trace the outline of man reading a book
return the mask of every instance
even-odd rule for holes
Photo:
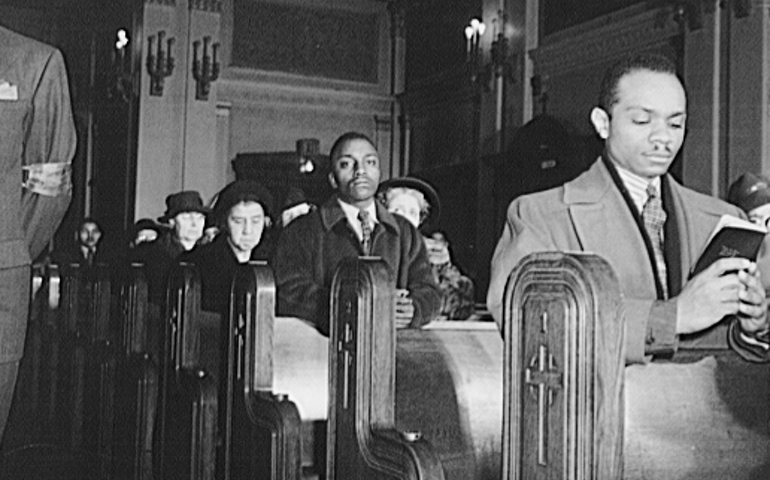
[[[599,254],[612,266],[624,295],[627,363],[642,363],[657,355],[670,356],[679,348],[726,348],[728,344],[749,361],[768,361],[768,325],[765,292],[755,261],[740,257],[720,258],[695,276],[690,274],[723,214],[746,218],[739,208],[682,186],[667,173],[683,142],[686,122],[686,95],[672,62],[664,56],[644,54],[622,60],[608,70],[602,82],[599,103],[591,112],[591,121],[605,144],[604,152],[586,172],[560,187],[516,198],[509,206],[506,225],[493,256],[488,306],[501,328],[504,287],[510,272],[523,257],[535,251],[584,251]]]

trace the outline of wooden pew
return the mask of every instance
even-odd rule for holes
[[[341,480],[359,478],[437,479],[444,480],[444,474],[441,464],[432,446],[415,431],[402,432],[395,428],[395,326],[393,318],[393,293],[386,264],[380,259],[363,258],[343,260],[337,270],[332,286],[330,347],[330,400],[327,448],[327,479]]]
[[[494,322],[434,322],[421,330],[397,330],[396,353],[396,393],[395,418],[397,430],[409,432],[419,431],[434,447],[444,468],[445,478],[455,480],[500,480],[503,389],[503,344],[501,336]],[[329,341],[310,324],[295,318],[277,317],[275,321],[273,366],[274,370],[273,391],[287,394],[296,404],[304,424],[325,425],[328,415]],[[303,464],[307,470],[317,470],[319,465],[306,463],[314,459],[305,455]]]
[[[220,428],[222,445],[218,454],[218,480],[251,478],[269,480],[301,480],[300,417],[296,405],[285,396],[273,394],[273,334],[275,310],[275,286],[272,271],[265,262],[253,262],[239,267],[234,278],[230,303],[229,325],[225,351],[226,366],[220,391]]]
[[[770,371],[767,365],[751,364],[729,351],[679,351],[671,361],[654,361],[645,365],[624,366],[622,308],[617,283],[609,266],[599,257],[587,254],[538,253],[526,257],[512,273],[505,292],[506,337],[506,394],[503,479],[528,478],[623,478],[629,480],[668,479],[770,479]]]
[[[108,478],[112,460],[112,434],[115,415],[114,404],[115,352],[109,336],[111,293],[109,276],[105,265],[83,270],[77,265],[52,265],[47,268],[46,279],[39,280],[41,296],[32,299],[30,326],[19,376],[20,388],[16,394],[4,449],[16,453],[4,456],[8,476],[36,476],[43,473],[34,469],[34,463],[48,463],[73,467],[87,477]]]
[[[118,480],[150,480],[152,476],[152,436],[158,396],[158,375],[157,350],[152,352],[152,337],[158,337],[161,326],[158,315],[152,316],[148,299],[148,288],[143,266],[138,263],[130,266],[124,277],[120,290],[120,321],[121,327],[120,356],[118,364],[116,396],[116,410],[121,413],[116,417],[114,436],[114,447],[115,453],[111,478]]]
[[[160,359],[158,407],[154,434],[153,465],[157,478],[168,479],[191,479],[202,480],[213,479],[215,474],[217,433],[217,393],[216,382],[212,374],[201,368],[200,347],[201,314],[200,307],[200,281],[197,270],[193,265],[181,263],[172,267],[169,277],[163,341],[164,352]]]

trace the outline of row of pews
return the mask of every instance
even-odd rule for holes
[[[147,286],[141,265],[116,275],[105,267],[50,266],[36,271],[27,341],[0,465],[0,478],[187,479],[455,479],[761,479],[770,478],[770,372],[767,365],[747,364],[728,351],[681,352],[676,361],[624,366],[622,300],[613,272],[598,256],[580,254],[543,253],[529,256],[512,272],[506,291],[507,330],[501,334],[492,322],[436,322],[421,330],[395,330],[392,320],[392,289],[384,262],[367,258],[345,261],[335,276],[331,297],[331,331],[328,339],[301,320],[275,316],[275,286],[270,268],[262,262],[241,266],[233,283],[227,319],[201,310],[201,281],[193,265],[178,264],[170,276],[165,310],[148,303]]]

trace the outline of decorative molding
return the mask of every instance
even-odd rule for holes
[[[144,4],[151,5],[158,5],[162,6],[175,7],[176,5],[176,0],[145,0]]]
[[[222,0],[189,0],[189,10],[193,10],[210,12],[215,13],[222,13]]]
[[[391,30],[391,34],[393,38],[406,39],[406,6],[404,0],[395,0],[388,3],[388,10],[390,14]]]
[[[547,38],[541,46],[528,52],[535,65],[535,72],[540,75],[554,76],[588,68],[593,65],[605,63],[609,59],[619,58],[625,54],[668,42],[671,38],[681,34],[679,27],[671,18],[662,18],[660,9],[653,9],[624,19],[620,18],[608,23],[606,19],[599,19],[574,29],[580,31],[573,36],[559,35],[559,39],[551,41]]]

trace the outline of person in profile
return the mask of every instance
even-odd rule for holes
[[[449,243],[444,234],[437,231],[431,232],[429,236],[425,236],[424,232],[432,230],[438,222],[441,206],[438,195],[434,188],[425,181],[412,177],[401,177],[385,181],[380,185],[378,196],[389,212],[403,216],[422,232],[433,274],[442,294],[442,299],[439,317],[448,320],[466,320],[473,315],[475,308],[473,281],[462,273],[452,262],[449,250]]]
[[[272,241],[269,233],[272,225],[273,195],[261,184],[255,181],[237,180],[227,185],[219,194],[211,215],[214,223],[220,232],[211,242],[181,254],[178,260],[195,264],[201,276],[202,296],[202,308],[207,311],[223,314],[227,312],[231,283],[238,265],[257,260],[268,260],[272,252]]]
[[[397,328],[418,328],[434,320],[440,306],[440,292],[433,277],[422,237],[413,225],[402,216],[390,214],[375,198],[380,179],[380,159],[374,144],[366,135],[356,132],[348,132],[339,137],[331,148],[329,181],[337,193],[317,209],[292,221],[284,231],[272,263],[274,269],[277,289],[277,311],[279,315],[297,317],[313,324],[324,336],[329,334],[329,309],[331,284],[338,264],[345,258],[364,256],[381,257],[390,269],[396,290],[394,313]]]
[[[668,172],[684,140],[687,107],[686,94],[672,61],[661,55],[642,54],[623,59],[608,70],[601,84],[599,103],[591,112],[592,125],[605,144],[604,153],[579,177],[553,189],[518,197],[509,205],[505,229],[497,245],[491,263],[491,279],[487,299],[489,309],[502,329],[503,289],[512,270],[523,257],[537,251],[587,251],[603,256],[617,275],[624,300],[626,362],[643,363],[656,356],[670,356],[684,348],[732,348],[748,361],[769,361],[767,302],[756,262],[741,257],[721,258],[693,277],[689,276],[722,215],[745,216],[737,207],[680,185]]]
[[[38,257],[52,238],[70,204],[71,196],[71,163],[75,154],[77,137],[72,113],[68,80],[64,61],[60,50],[0,26],[0,153],[1,182],[0,187],[0,287],[0,400],[0,440],[4,433],[13,396],[19,364],[23,353],[30,297],[31,260]]]

